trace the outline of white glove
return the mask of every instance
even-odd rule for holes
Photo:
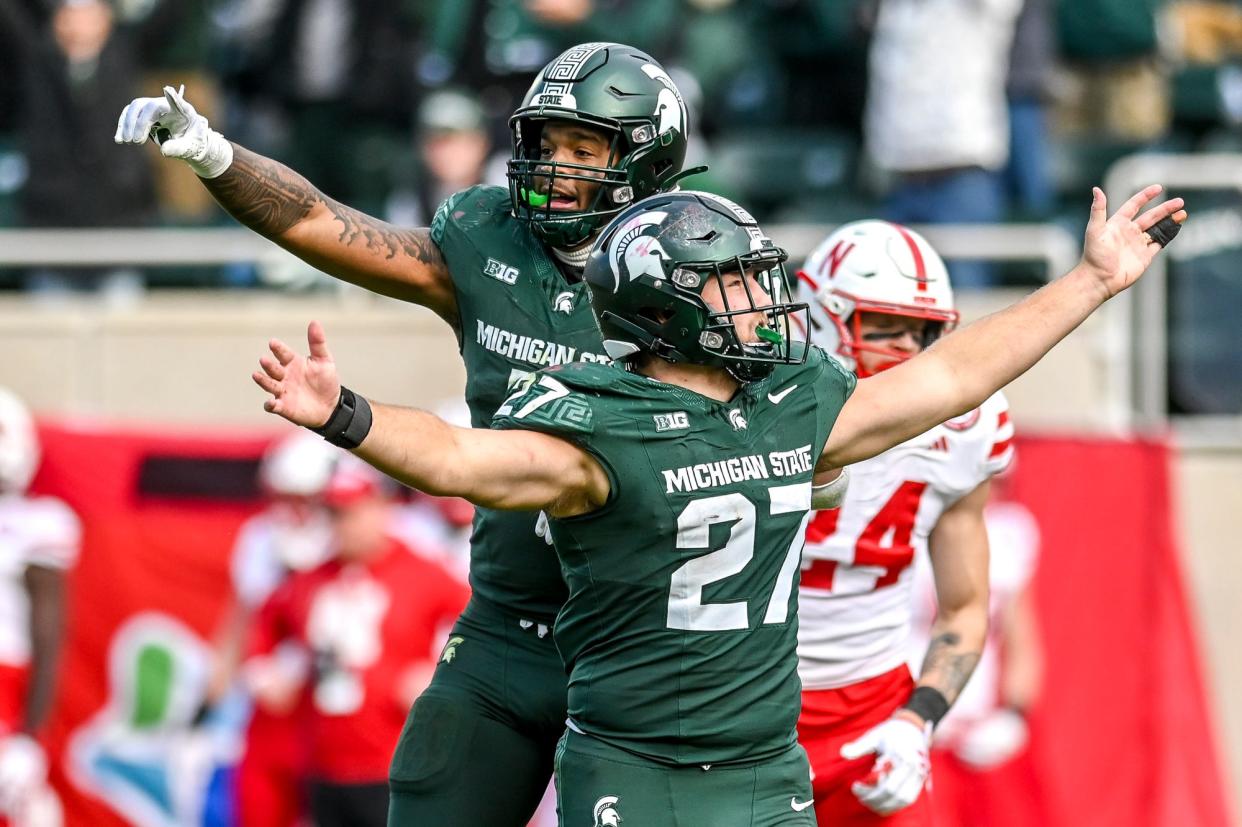
[[[1025,719],[1018,713],[1010,709],[997,709],[969,726],[954,745],[954,752],[965,763],[977,769],[987,769],[1003,763],[1017,754],[1027,744],[1029,733]]]
[[[547,545],[551,546],[554,544],[547,515],[544,511],[540,511],[535,526],[535,531],[536,535],[544,540]]]
[[[921,728],[912,721],[903,717],[894,717],[870,729],[857,739],[844,745],[840,751],[842,757],[850,761],[875,752],[876,760],[868,777],[862,781],[854,782],[851,789],[860,802],[878,814],[889,815],[915,802],[922,791],[930,771],[929,754],[930,726]]]
[[[166,85],[163,98],[137,98],[127,105],[120,115],[114,141],[119,144],[143,144],[152,136],[160,142],[160,151],[165,157],[183,159],[202,178],[216,178],[229,168],[233,159],[232,144],[220,134],[210,129],[207,119],[198,113],[183,97],[184,87],[177,91]]]
[[[41,747],[33,738],[24,734],[14,734],[0,740],[0,813],[15,814],[28,798],[45,784],[47,773],[47,760]]]

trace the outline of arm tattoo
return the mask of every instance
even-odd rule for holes
[[[227,171],[215,179],[203,179],[203,183],[225,210],[242,224],[268,238],[274,239],[307,217],[317,205],[323,204],[340,226],[338,240],[347,248],[359,243],[369,252],[391,260],[401,252],[424,265],[444,267],[443,257],[426,229],[399,229],[327,197],[302,176],[285,166],[234,144],[234,160]]]
[[[924,659],[919,683],[939,690],[950,704],[954,702],[972,673],[980,657],[980,653],[976,651],[960,651],[961,636],[953,632],[947,632],[937,636],[930,642]]]
[[[392,259],[400,252],[422,264],[443,267],[444,263],[440,250],[431,240],[430,231],[426,229],[400,229],[333,200],[326,200],[325,205],[340,225],[339,240],[346,246],[352,246],[357,242],[362,243],[368,251],[381,255],[387,259]]]
[[[224,173],[213,179],[202,179],[203,183],[225,210],[241,223],[265,237],[272,238],[288,230],[308,215],[315,205],[327,199],[304,178],[283,165],[234,144],[234,161]]]

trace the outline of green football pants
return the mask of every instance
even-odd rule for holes
[[[395,751],[390,770],[388,827],[526,827],[552,776],[554,755],[566,718],[567,676],[551,636],[550,621],[532,622],[507,613],[475,595],[458,620],[443,651],[430,687],[413,704]]]
[[[556,753],[556,785],[559,822],[565,827],[635,825],[642,827],[815,827],[809,762],[803,749],[796,744],[771,760],[742,765],[671,766],[642,758],[585,735],[566,731]]]

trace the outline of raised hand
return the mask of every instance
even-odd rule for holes
[[[271,354],[262,356],[259,361],[262,370],[252,373],[253,381],[272,396],[263,403],[265,411],[278,415],[298,425],[314,428],[324,425],[333,413],[342,392],[335,364],[327,347],[325,331],[319,322],[313,321],[308,325],[307,338],[310,356],[301,356],[280,340],[272,339],[269,343]]]
[[[1107,214],[1107,199],[1100,187],[1093,188],[1093,200],[1086,232],[1082,262],[1092,270],[1110,297],[1127,288],[1139,278],[1162,248],[1148,233],[1160,220],[1169,218],[1179,226],[1187,217],[1183,199],[1172,197],[1140,215],[1139,211],[1162,191],[1161,185],[1151,185],[1132,196],[1111,218]]]
[[[156,139],[164,156],[184,160],[202,177],[213,178],[223,173],[231,164],[233,156],[232,145],[217,132],[211,129],[206,118],[198,113],[184,97],[184,87],[178,90],[166,85],[163,97],[137,98],[127,105],[119,117],[114,141],[119,144],[144,144],[151,136]]]

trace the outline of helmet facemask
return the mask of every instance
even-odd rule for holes
[[[794,350],[792,332],[795,324],[806,324],[807,305],[790,302],[791,289],[784,263],[788,255],[779,248],[769,247],[723,261],[681,264],[672,275],[673,284],[696,277],[700,280],[699,299],[706,312],[706,321],[697,341],[703,353],[714,359],[741,383],[765,378],[777,364],[801,364],[805,359],[805,349]],[[731,306],[725,279],[742,272],[741,282],[747,299],[740,307]],[[744,342],[738,330],[737,321],[755,314],[761,314],[765,318],[754,331],[758,341]],[[723,309],[711,310],[702,298],[703,291],[709,283],[715,283]]]
[[[845,317],[826,306],[828,316],[836,328],[840,339],[840,354],[854,361],[856,375],[862,378],[876,374],[907,360],[918,353],[909,353],[866,341],[861,328],[861,317],[863,313],[877,314],[919,319],[926,321],[919,351],[925,350],[941,337],[956,328],[960,314],[955,310],[940,310],[888,304],[849,297],[853,306]],[[875,370],[867,369],[861,356],[865,352],[883,357],[887,361]]]
[[[806,324],[807,305],[788,301],[791,292],[784,264],[787,254],[779,248],[771,247],[719,261],[677,263],[667,280],[672,287],[665,306],[640,311],[645,350],[665,360],[724,368],[742,384],[766,377],[777,364],[801,364],[806,358],[805,348],[793,348],[791,333],[795,324]],[[740,318],[760,313],[764,318],[755,332],[758,342],[743,342],[736,325]],[[740,273],[749,274],[741,280],[746,296],[745,302],[731,305],[725,279]],[[712,309],[702,295],[713,283],[723,308]],[[613,316],[611,320],[639,333],[639,328]]]
[[[513,139],[513,155],[508,167],[512,212],[546,243],[557,248],[574,248],[591,239],[608,220],[635,201],[671,188],[683,171],[687,142],[687,111],[680,93],[669,74],[649,55],[624,44],[593,42],[570,47],[541,70],[509,122]],[[604,132],[611,144],[606,167],[575,163],[545,162],[541,157],[542,132],[550,120]],[[599,184],[598,192],[584,208],[554,210],[546,197],[550,190],[569,181]]]
[[[541,157],[543,127],[550,118],[519,117],[513,119],[514,147],[507,174],[514,217],[530,224],[534,232],[549,245],[564,249],[576,247],[587,241],[601,227],[634,199],[634,189],[630,184],[627,166],[631,151],[617,124],[587,124],[610,137],[607,166],[546,160]],[[586,210],[557,210],[552,208],[551,193],[558,188],[558,183],[567,181],[592,183],[598,187]],[[566,124],[580,123],[584,120],[580,115]]]

